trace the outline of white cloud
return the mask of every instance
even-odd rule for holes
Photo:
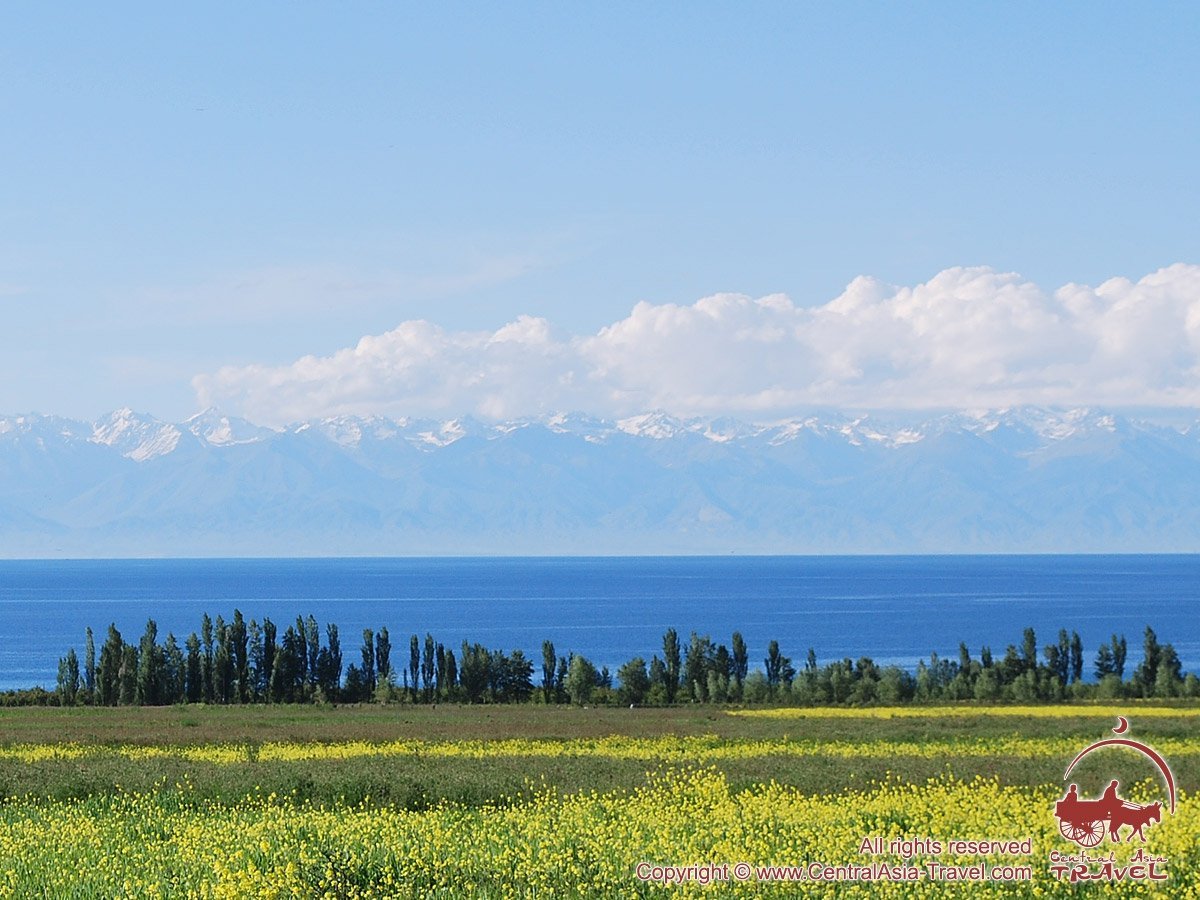
[[[1021,404],[1200,405],[1200,266],[1177,264],[1135,281],[1115,278],[1094,288],[1071,283],[1051,293],[1016,275],[983,267],[948,269],[916,287],[893,287],[867,277],[856,278],[840,296],[819,307],[798,307],[782,294],[757,299],[721,293],[687,305],[638,303],[628,316],[591,335],[557,335],[547,320],[523,316],[494,332],[446,331],[426,321],[410,321],[327,357],[305,357],[287,366],[231,366],[193,380],[201,404],[221,406],[259,421],[277,423],[331,414],[425,415],[470,413],[495,419],[574,409],[615,416],[659,408],[680,414],[727,413],[758,418],[787,415],[815,405],[859,407],[995,407]]]

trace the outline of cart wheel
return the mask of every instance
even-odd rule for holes
[[[1086,848],[1090,848],[1100,844],[1104,837],[1106,828],[1105,820],[1095,820],[1095,821],[1071,824],[1062,823],[1059,830],[1071,840]]]

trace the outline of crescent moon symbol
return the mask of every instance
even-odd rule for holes
[[[1129,724],[1125,716],[1118,716],[1118,726],[1112,729],[1113,733],[1118,734],[1123,734],[1128,730]]]
[[[1138,742],[1123,738],[1114,738],[1100,741],[1081,751],[1068,767],[1063,777],[1065,781],[1075,766],[1084,756],[1101,747],[1118,745],[1130,747],[1142,753],[1157,765],[1164,777],[1169,793],[1171,812],[1174,813],[1176,802],[1176,791],[1173,776],[1169,767],[1163,758],[1153,749]]]

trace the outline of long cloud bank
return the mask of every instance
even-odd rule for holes
[[[839,297],[821,306],[800,307],[784,296],[713,295],[688,305],[638,303],[627,317],[589,335],[561,335],[544,319],[523,316],[493,332],[448,331],[426,321],[410,321],[325,357],[306,356],[286,366],[231,366],[193,379],[202,406],[218,406],[260,422],[276,424],[338,414],[429,415],[471,413],[492,420],[574,410],[614,416],[660,408],[676,414],[731,414],[759,420],[790,415],[818,405],[857,408],[980,408],[1026,404],[1200,406],[1200,265],[1176,264],[1134,281],[1116,277],[1096,287],[1069,284],[1050,293],[1015,274],[980,267],[948,269],[916,287],[894,287],[868,277],[857,277]]]

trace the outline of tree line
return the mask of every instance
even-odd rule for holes
[[[112,624],[98,653],[92,630],[87,628],[82,662],[73,647],[59,662],[56,691],[9,692],[4,701],[97,705],[412,702],[668,705],[685,702],[856,705],[946,701],[1027,702],[1145,697],[1200,697],[1200,683],[1194,673],[1185,675],[1173,645],[1160,643],[1152,628],[1145,628],[1142,661],[1126,675],[1127,644],[1124,635],[1114,635],[1097,649],[1087,681],[1083,644],[1078,633],[1060,630],[1055,640],[1040,647],[1031,627],[997,659],[986,645],[975,658],[963,643],[955,660],[935,654],[911,671],[895,665],[880,666],[867,656],[819,664],[811,647],[799,670],[772,639],[760,668],[752,669],[743,635],[734,631],[728,647],[693,631],[685,644],[673,628],[663,634],[661,655],[633,657],[613,673],[576,653],[559,654],[551,641],[543,641],[540,672],[520,648],[509,652],[463,641],[457,653],[429,635],[410,635],[407,661],[393,645],[387,628],[364,629],[357,657],[345,665],[338,627],[330,622],[322,633],[314,616],[299,617],[280,634],[271,619],[246,621],[238,609],[230,621],[204,614],[199,631],[190,633],[181,645],[172,633],[160,642],[156,623],[151,619],[138,642],[128,642]]]

